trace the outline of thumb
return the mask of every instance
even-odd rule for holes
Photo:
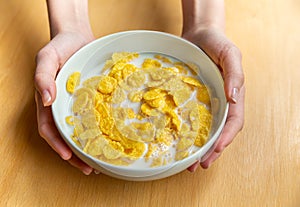
[[[56,90],[55,79],[57,72],[59,69],[59,60],[53,47],[53,50],[49,44],[46,46],[37,54],[36,59],[36,70],[34,80],[35,78],[35,85],[36,89],[42,97],[42,101],[44,106],[49,106],[52,104],[56,97]]]
[[[240,91],[244,84],[244,76],[242,66],[242,56],[240,51],[235,45],[230,42],[227,43],[229,44],[224,45],[220,53],[220,65],[223,70],[225,89],[225,93],[227,97],[227,100],[231,102],[231,103],[235,103],[239,100]]]

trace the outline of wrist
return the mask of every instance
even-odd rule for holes
[[[92,37],[92,31],[89,20],[88,9],[88,0],[63,0],[65,1],[57,0],[48,0],[47,3],[49,17],[49,21],[51,37],[52,38],[60,33],[79,33],[83,35],[88,37]]]
[[[201,30],[212,30],[210,29],[218,30],[224,32],[225,28],[225,23],[224,0],[182,0],[183,19],[183,23],[182,34],[190,33]]]

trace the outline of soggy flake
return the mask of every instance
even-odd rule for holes
[[[82,89],[87,89],[87,88],[91,89],[95,89],[96,90],[101,79],[103,79],[104,76],[95,76],[93,77],[92,77],[83,82],[83,84],[81,84],[85,87]]]
[[[126,95],[123,89],[119,87],[117,87],[115,91],[112,94],[112,98],[111,102],[114,104],[119,104],[125,100],[126,99]]]
[[[88,105],[88,94],[84,92],[85,93],[82,93],[77,97],[73,103],[73,105],[72,109],[75,114],[78,113],[82,112]]]
[[[158,69],[154,69],[150,71],[149,74],[152,80],[156,81],[165,80],[170,78],[175,75],[174,74],[174,73],[168,70]]]
[[[144,83],[146,79],[144,71],[138,71],[133,73],[127,78],[127,82],[128,86],[135,88],[137,88],[141,87]]]

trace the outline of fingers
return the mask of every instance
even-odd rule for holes
[[[42,103],[40,95],[36,92],[35,97],[37,106],[37,110],[38,128],[40,134],[53,149],[59,154],[61,158],[65,160],[69,160],[72,156],[72,152],[70,149],[63,140],[60,135],[55,126],[54,121],[52,117],[51,108],[49,107],[44,107]]]
[[[209,158],[202,162],[200,164],[203,169],[205,169],[209,168],[212,163],[221,155],[221,152],[218,152],[220,153],[214,151],[209,157]]]
[[[200,161],[196,161],[194,164],[187,168],[187,170],[191,172],[195,172],[198,167],[199,167],[200,163]]]
[[[73,153],[73,156],[68,161],[71,165],[77,168],[82,171],[85,175],[89,175],[93,172],[93,168],[88,165],[81,160],[76,156]]]
[[[212,28],[202,29],[195,32],[183,36],[203,49],[208,56],[213,60],[220,69],[223,75],[224,81],[224,89],[226,97],[229,102],[229,107],[228,116],[222,132],[218,140],[215,144],[203,157],[200,164],[203,168],[208,168],[213,161],[217,159],[225,148],[231,143],[234,138],[243,127],[244,119],[244,97],[245,93],[244,82],[244,76],[242,66],[242,56],[240,50],[226,37],[224,33]],[[194,164],[188,170],[195,170],[198,165]]]
[[[236,136],[241,130],[244,124],[244,102],[245,90],[244,86],[243,86],[240,91],[240,98],[238,103],[234,104],[231,103],[229,106],[229,110],[227,120],[218,140],[212,148],[203,156],[200,164],[204,169],[209,168],[212,163],[220,156],[223,151],[233,140]]]
[[[37,90],[40,94],[42,98],[42,102],[44,106],[50,106],[53,102],[55,100],[56,94],[56,90],[55,79],[57,72],[59,68],[59,61],[57,57],[55,49],[50,45],[52,44],[49,44],[43,48],[38,54],[36,58],[36,64],[37,64],[35,76],[35,86]]]
[[[226,147],[232,142],[234,138],[239,132],[243,128],[244,122],[244,103],[245,89],[243,86],[240,90],[240,95],[239,102],[235,104],[230,104],[227,119],[225,125],[220,136],[214,151],[217,152],[222,152],[224,149]]]
[[[244,84],[244,76],[242,66],[242,56],[240,50],[232,43],[229,40],[225,39],[222,47],[219,53],[219,64],[223,70],[225,87],[225,93],[227,97],[227,100],[231,102],[232,103],[237,103],[238,100],[240,95],[240,91]]]
[[[85,175],[89,175],[93,170],[93,168],[92,168],[86,164],[74,155],[71,150],[66,144],[61,137],[55,126],[50,107],[45,107],[43,106],[41,98],[38,92],[36,92],[35,97],[36,102],[37,106],[37,111],[38,127],[40,135],[44,138],[49,145],[59,154],[62,159],[66,160],[73,166],[77,168],[82,171]]]

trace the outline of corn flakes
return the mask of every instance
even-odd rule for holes
[[[212,116],[210,110],[210,98],[206,86],[201,83],[196,74],[199,70],[196,65],[177,62],[163,55],[157,54],[151,58],[147,57],[140,61],[140,66],[131,62],[140,57],[138,53],[121,52],[112,54],[111,59],[106,61],[101,75],[95,76],[83,81],[80,88],[77,88],[80,80],[80,73],[75,73],[70,76],[66,85],[68,92],[72,93],[74,101],[72,107],[73,116],[66,117],[66,122],[75,128],[71,139],[87,153],[103,161],[117,165],[128,165],[139,159],[144,158],[145,162],[149,162],[150,167],[163,166],[176,160],[180,160],[190,155],[192,147],[196,146],[200,147],[206,143],[209,135]]]

